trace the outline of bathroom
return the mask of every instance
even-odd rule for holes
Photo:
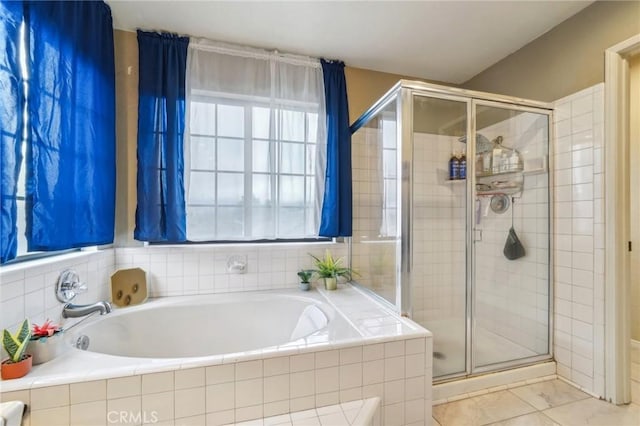
[[[512,51],[511,56],[501,56],[455,84],[445,78],[431,78],[452,88],[450,92],[424,97],[423,111],[439,112],[432,99],[465,98],[457,112],[445,111],[436,131],[453,141],[435,157],[414,151],[415,167],[436,175],[439,194],[456,194],[459,203],[440,211],[414,209],[415,217],[432,213],[439,222],[446,213],[459,222],[458,253],[448,257],[457,276],[444,277],[441,271],[425,271],[425,289],[412,288],[412,319],[432,332],[434,337],[391,313],[385,320],[407,332],[401,350],[397,339],[382,344],[374,339],[346,343],[318,352],[281,352],[286,368],[250,355],[236,363],[234,380],[217,379],[229,371],[212,361],[175,365],[114,365],[112,371],[98,371],[87,379],[63,382],[54,373],[38,382],[33,370],[25,379],[31,382],[21,389],[7,381],[0,382],[3,402],[16,398],[27,403],[30,411],[25,424],[118,424],[127,422],[105,417],[108,412],[146,413],[162,407],[160,418],[128,419],[135,423],[184,424],[224,424],[316,410],[320,424],[329,406],[377,397],[382,401],[372,424],[455,424],[465,421],[450,414],[474,399],[503,395],[519,399],[516,389],[560,380],[558,387],[623,404],[631,397],[622,382],[637,391],[638,381],[626,378],[622,364],[635,357],[627,355],[619,361],[622,379],[618,379],[609,338],[618,329],[605,298],[619,278],[610,276],[612,249],[609,201],[608,172],[617,168],[608,150],[609,134],[605,129],[605,99],[604,50],[640,33],[638,5],[632,2],[586,3]],[[361,161],[373,155],[359,156],[362,138],[352,126],[354,239],[250,244],[143,245],[134,238],[136,207],[138,115],[138,44],[134,28],[174,29],[145,19],[143,14],[109,1],[116,25],[124,12],[133,24],[115,26],[116,183],[115,242],[110,245],[0,266],[0,327],[14,330],[26,316],[36,323],[60,317],[63,304],[56,299],[53,288],[63,270],[74,269],[89,288],[72,302],[82,304],[111,299],[110,277],[117,269],[140,268],[146,271],[150,296],[232,297],[241,292],[283,291],[296,290],[298,269],[312,267],[311,255],[322,256],[326,249],[350,262],[361,285],[354,290],[340,284],[338,292],[326,292],[334,307],[348,309],[349,297],[362,297],[363,303],[373,303],[367,287],[392,303],[369,306],[379,314],[386,310],[403,311],[398,289],[408,259],[398,239],[380,257],[359,248],[361,224],[382,235],[373,211],[368,214],[357,204],[376,192],[367,188],[363,170],[378,170]],[[489,328],[504,325],[468,315],[468,292],[483,289],[481,276],[475,277],[465,252],[467,238],[480,238],[463,231],[476,218],[476,194],[462,182],[446,183],[448,162],[454,150],[477,149],[478,140],[503,136],[505,147],[513,147],[504,130],[492,130],[477,118],[475,145],[462,142],[474,113],[466,108],[489,108],[506,99],[528,113],[544,118],[548,139],[537,154],[528,157],[521,146],[524,170],[544,169],[548,172],[524,177],[523,198],[507,197],[510,204],[503,213],[494,213],[483,196],[479,202],[481,225],[500,227],[495,237],[488,231],[481,237],[501,249],[511,222],[527,249],[535,250],[528,235],[529,218],[549,230],[545,265],[547,288],[538,292],[543,340],[526,361],[486,371],[467,364],[476,342],[464,331],[468,321],[479,321]],[[351,66],[348,58],[326,50],[344,61],[350,124],[354,124],[400,80],[425,80],[421,75],[369,65]],[[408,364],[421,359],[418,374],[385,380],[369,378],[370,370],[391,360]],[[439,247],[448,250],[433,228],[415,226],[410,241],[432,244],[420,253],[437,257]],[[527,214],[533,204],[525,198],[530,184],[546,196],[546,215],[535,219]],[[203,29],[177,32],[259,47],[279,47],[279,43],[242,42],[242,37],[212,36]],[[523,412],[469,423],[482,424],[525,416],[547,416],[562,424],[562,414]],[[637,419],[637,404],[619,405],[626,411],[609,424],[620,424]],[[230,395],[244,402],[209,411],[209,402]],[[367,283],[371,271],[361,259],[392,268]],[[442,334],[451,335],[462,350],[438,347]],[[391,207],[384,233],[400,235]],[[319,389],[324,369],[334,375],[337,385]],[[229,259],[236,258],[246,269],[243,274],[229,273]],[[455,324],[445,326],[432,320],[456,311]],[[483,102],[457,89],[494,93]],[[595,40],[588,37],[594,17],[603,17]],[[637,84],[637,60],[630,65],[631,84]],[[458,360],[446,375],[437,370],[445,365],[444,361]],[[282,393],[267,396],[268,382]],[[397,123],[420,123],[399,115]],[[549,408],[556,411],[589,399]],[[313,390],[303,390],[307,381],[316,381]],[[257,384],[262,390],[258,396],[248,390]],[[468,156],[467,171],[477,167]],[[554,46],[565,42],[561,55]],[[482,252],[470,256],[480,263]],[[388,285],[394,296],[379,287]],[[395,194],[400,203],[408,200]]]

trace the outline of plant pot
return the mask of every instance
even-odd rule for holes
[[[334,277],[330,277],[326,278],[323,278],[326,291],[327,290],[336,290],[337,288],[337,279]]]
[[[9,363],[10,359],[6,359],[2,361],[0,372],[0,375],[3,380],[15,379],[20,378],[28,374],[32,367],[32,356],[29,354],[24,355],[22,360],[18,362],[14,363]]]
[[[306,291],[310,290],[311,286],[311,284],[309,283],[304,283],[300,282],[299,285],[299,289],[302,291]]]
[[[29,341],[26,351],[32,355],[33,359],[33,365],[38,365],[52,360],[60,355],[65,349],[63,333],[59,332],[49,337],[41,337],[37,339]]]

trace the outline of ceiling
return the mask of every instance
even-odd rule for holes
[[[520,48],[592,3],[588,1],[399,1],[290,1],[286,2],[264,1],[126,1],[106,0],[112,10],[116,29],[133,30],[137,29],[161,30],[287,52],[343,60],[349,66],[369,69],[458,84],[462,83]]]

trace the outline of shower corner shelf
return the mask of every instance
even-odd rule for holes
[[[479,196],[488,196],[504,194],[505,195],[514,195],[522,192],[524,187],[523,183],[524,175],[522,167],[497,172],[485,173],[480,173],[476,174],[477,183],[476,184],[476,194]],[[496,177],[500,177],[501,180],[491,180]]]
[[[523,188],[522,186],[517,186],[519,187],[497,188],[486,190],[477,190],[476,193],[477,196],[482,196],[505,195],[514,195],[522,192]]]
[[[478,178],[483,178],[490,177],[507,175],[514,174],[518,173],[521,174],[524,172],[522,168],[516,168],[518,169],[514,169],[503,171],[497,172],[477,173],[476,176]]]

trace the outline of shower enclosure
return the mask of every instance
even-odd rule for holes
[[[543,103],[404,80],[397,84],[352,126],[353,184],[353,235],[350,246],[350,265],[358,272],[357,283],[392,304],[396,310],[434,333],[434,380],[438,381],[530,364],[551,358],[551,313],[550,222],[551,218],[549,156],[551,106]],[[517,250],[507,244],[512,228],[525,254],[510,261]],[[459,175],[450,173],[450,161],[456,152],[454,166]]]

